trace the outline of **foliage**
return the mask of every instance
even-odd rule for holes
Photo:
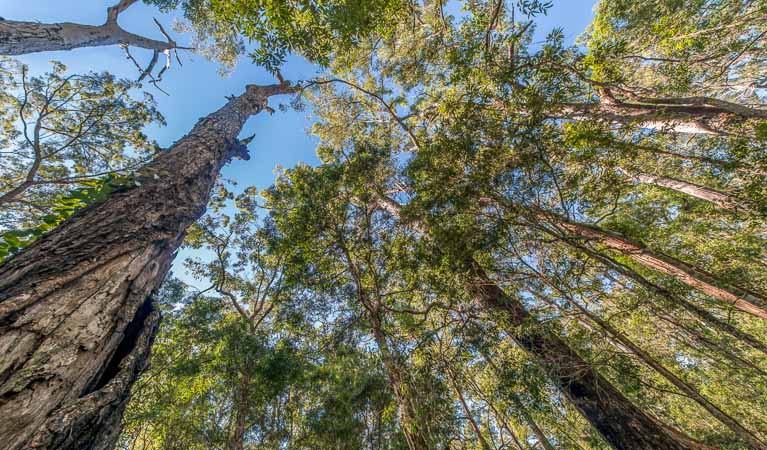
[[[251,38],[256,62],[276,74],[289,53],[300,53],[323,68],[323,76],[304,85],[303,96],[311,104],[321,163],[280,170],[273,185],[260,193],[252,186],[236,194],[221,182],[215,187],[207,214],[186,234],[188,284],[170,278],[158,297],[166,318],[155,345],[151,366],[136,386],[120,442],[121,448],[424,449],[576,448],[587,450],[627,446],[597,432],[599,421],[567,395],[568,376],[594,372],[616,389],[599,391],[607,398],[625,400],[658,422],[715,449],[763,448],[767,435],[767,254],[767,167],[763,1],[669,0],[602,0],[580,46],[566,45],[563,30],[553,29],[542,43],[533,43],[535,21],[551,4],[538,0],[466,2],[458,18],[441,2],[362,1],[286,2],[197,0],[152,2],[164,8],[182,7],[193,28],[229,66]],[[52,228],[80,205],[107,196],[115,186],[106,180],[64,197],[42,226]],[[35,98],[48,85],[70,90],[60,68],[26,88],[25,68],[5,76],[46,113],[50,95]],[[35,146],[24,142],[12,116],[27,109],[25,100],[10,96],[3,143],[17,142],[19,162]],[[42,231],[8,232],[1,250],[10,254]],[[123,143],[105,131],[89,147],[106,146],[115,159],[124,158]],[[143,143],[138,126],[156,117],[151,103],[124,133]],[[564,367],[563,348],[580,358],[577,367]],[[79,170],[79,163],[60,163],[45,171]],[[88,80],[81,89],[117,82]]]
[[[38,225],[29,228],[15,229],[0,233],[0,261],[20,251],[45,233],[56,228],[63,222],[77,212],[90,205],[100,203],[107,199],[114,192],[132,187],[134,183],[133,177],[115,174],[104,177],[87,180],[80,183],[85,187],[74,189],[67,193],[58,195],[52,202],[51,213],[42,216]]]
[[[130,95],[136,84],[125,80],[119,80],[109,73],[69,74],[62,64],[53,62],[51,71],[39,76],[32,76],[28,67],[10,60],[2,60],[0,70],[0,141],[4,148],[0,166],[0,210],[2,214],[1,229],[10,231],[42,225],[41,218],[51,214],[73,187],[92,187],[92,181],[106,175],[129,172],[139,166],[155,151],[155,144],[142,133],[143,127],[151,123],[164,123],[148,93],[141,99],[133,99]]]
[[[397,20],[411,4],[400,0],[371,0],[357,1],[337,0],[286,2],[275,1],[185,0],[145,0],[166,10],[182,6],[188,25],[182,25],[182,30],[193,30],[196,36],[195,47],[209,57],[222,62],[225,68],[232,68],[238,56],[246,51],[242,36],[257,46],[249,52],[252,60],[272,73],[276,73],[289,54],[296,53],[319,65],[328,65],[330,54],[350,49],[371,33],[384,33],[388,28],[391,20]]]

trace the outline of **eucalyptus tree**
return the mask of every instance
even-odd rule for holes
[[[155,145],[142,131],[145,126],[152,123],[164,124],[164,120],[151,97],[147,94],[140,100],[130,97],[130,91],[137,87],[135,83],[117,79],[108,73],[70,74],[61,63],[54,63],[51,71],[40,76],[32,76],[28,67],[7,59],[3,64],[1,84],[2,94],[2,127],[3,157],[0,163],[0,208],[3,218],[2,227],[6,230],[30,226],[40,223],[40,217],[50,213],[56,199],[70,189],[111,174],[134,170],[153,155]]]
[[[744,374],[763,376],[764,321],[731,311],[734,307],[763,318],[765,292],[759,195],[737,194],[749,211],[720,207],[711,201],[632,180],[633,173],[649,174],[651,155],[662,155],[702,178],[717,157],[725,156],[695,194],[717,177],[720,182],[760,172],[758,157],[752,162],[742,148],[764,151],[758,139],[758,113],[734,113],[734,128],[709,138],[695,137],[703,144],[700,153],[682,147],[683,139],[675,125],[681,116],[658,116],[666,107],[649,108],[660,127],[650,134],[646,122],[634,118],[612,128],[599,114],[571,115],[562,107],[577,101],[584,105],[602,99],[582,96],[595,86],[579,66],[562,70],[563,62],[577,52],[562,45],[562,35],[554,32],[540,51],[528,51],[529,28],[486,5],[478,5],[456,26],[438,14],[423,14],[423,26],[402,25],[396,37],[368,42],[335,61],[334,69],[344,77],[319,82],[322,93],[314,111],[321,117],[315,128],[323,142],[320,152],[338,158],[372,147],[393,152],[402,171],[391,165],[389,181],[380,184],[371,179],[369,188],[381,208],[400,215],[435,242],[434,248],[454,273],[463,274],[469,295],[503,311],[510,335],[533,355],[546,355],[525,342],[560,342],[558,357],[544,364],[554,379],[564,375],[560,367],[591,367],[601,386],[611,386],[612,397],[594,394],[612,408],[622,404],[644,416],[648,405],[633,394],[669,383],[697,399],[691,403],[663,399],[664,411],[647,420],[648,431],[657,426],[658,415],[705,442],[698,444],[677,433],[645,431],[633,436],[611,434],[584,408],[580,409],[614,446],[693,448],[704,445],[764,448],[761,414],[745,415],[747,401],[761,395],[761,382],[749,387]],[[628,332],[579,307],[581,300],[523,280],[535,276],[523,262],[547,261],[548,251],[563,257],[554,259],[564,269],[587,266],[598,307],[617,312],[641,306],[645,320],[662,320],[664,332],[650,343],[635,327]],[[591,349],[598,333],[604,333],[609,352],[628,352],[636,371],[650,370],[658,384],[644,387],[622,382]],[[697,382],[677,382],[698,370],[718,380],[716,389]],[[534,326],[536,316],[560,318],[562,326]],[[572,129],[598,129],[576,146]],[[673,412],[683,403],[696,419],[684,421]],[[740,126],[750,126],[742,138],[726,134]],[[706,414],[711,414],[721,422],[706,430]],[[597,334],[584,339],[582,325]],[[563,365],[563,354],[580,361]],[[611,426],[634,423],[612,418]],[[645,157],[629,165],[632,153]],[[654,436],[660,440],[650,445],[641,441]],[[566,326],[575,314],[579,326]],[[567,391],[570,382],[557,384]],[[565,308],[566,316],[551,304]],[[667,358],[676,351],[677,360]]]
[[[225,70],[233,68],[239,56],[248,54],[254,62],[273,73],[277,73],[289,54],[298,54],[311,61],[324,66],[328,64],[333,53],[342,52],[353,47],[359,41],[370,34],[383,35],[391,31],[391,23],[397,23],[403,16],[416,11],[411,3],[401,0],[366,0],[353,3],[336,0],[317,2],[308,1],[290,2],[199,0],[144,0],[166,11],[181,8],[185,20],[180,23],[179,30],[193,32],[195,49],[209,58],[220,62]]]
[[[210,286],[196,293],[185,287],[182,297],[166,303],[166,325],[158,336],[149,371],[136,385],[136,397],[127,410],[121,448],[217,448],[238,449],[260,447],[377,449],[396,448],[401,439],[392,419],[386,413],[394,399],[375,355],[362,349],[355,332],[340,314],[338,327],[330,325],[327,314],[337,314],[331,298],[319,298],[307,293],[308,285],[293,276],[302,270],[281,244],[282,238],[271,221],[256,218],[257,192],[251,187],[235,199],[223,186],[213,195],[211,212],[190,229],[186,245],[212,253],[210,258],[198,257],[186,259],[186,265],[195,279]],[[225,212],[234,200],[238,212],[230,217]],[[166,283],[166,291],[177,284]]]
[[[284,83],[270,86],[247,85],[245,93],[231,97],[223,107],[199,121],[188,134],[137,172],[131,183],[102,202],[89,206],[0,265],[0,347],[6,350],[0,358],[0,391],[3,395],[2,416],[9,418],[0,424],[0,436],[11,450],[30,445],[63,448],[81,448],[85,446],[108,446],[118,437],[120,417],[131,385],[144,365],[159,318],[152,305],[151,294],[163,280],[188,227],[203,214],[220,168],[234,156],[248,158],[247,147],[236,138],[248,118],[266,109],[269,96],[295,92],[296,88]]]
[[[419,262],[410,255],[415,251],[410,235],[380,215],[368,196],[359,198],[355,194],[364,192],[358,180],[376,177],[375,150],[357,152],[347,164],[328,164],[316,169],[302,166],[283,172],[267,195],[267,204],[278,228],[285,235],[284,247],[294,255],[293,259],[307,265],[301,281],[317,295],[337,296],[347,301],[361,331],[371,338],[397,404],[398,424],[410,450],[421,450],[445,447],[451,434],[452,410],[445,400],[444,387],[430,370],[417,370],[414,360],[421,346],[429,342],[430,332],[424,333],[436,308],[450,308],[447,303],[433,303],[423,306],[424,296],[428,296],[417,276]],[[415,329],[415,320],[421,327]]]

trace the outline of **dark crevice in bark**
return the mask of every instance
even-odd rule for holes
[[[10,450],[33,448],[66,449],[112,449],[131,385],[144,367],[159,318],[148,297],[161,283],[184,236],[186,228],[203,214],[220,168],[233,156],[247,157],[246,143],[236,139],[248,117],[266,109],[268,96],[298,91],[286,83],[272,86],[247,86],[245,94],[232,98],[222,108],[197,123],[192,131],[138,172],[135,187],[111,194],[105,201],[84,209],[0,265],[0,397],[0,442]]]
[[[151,296],[147,297],[146,301],[140,306],[134,317],[127,326],[123,334],[124,336],[110,360],[106,365],[99,379],[93,386],[89,386],[82,395],[82,397],[94,391],[99,390],[107,384],[119,373],[121,364],[124,359],[134,351],[139,337],[143,329],[145,319],[153,312],[154,308]]]

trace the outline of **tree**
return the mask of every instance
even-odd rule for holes
[[[762,388],[740,376],[762,373],[761,324],[743,314],[732,314],[718,289],[741,288],[758,309],[764,291],[763,251],[759,249],[764,223],[758,214],[734,214],[686,194],[634,183],[620,169],[629,167],[640,174],[661,172],[651,159],[660,155],[700,186],[738,185],[760,171],[761,163],[752,165],[748,151],[763,152],[760,140],[747,132],[742,139],[727,133],[740,128],[758,130],[759,118],[735,105],[705,101],[705,115],[727,107],[735,121],[713,137],[697,136],[686,145],[680,129],[673,127],[687,112],[642,99],[658,124],[653,134],[646,130],[646,122],[629,118],[620,127],[608,126],[599,114],[566,117],[568,104],[600,102],[593,81],[577,69],[562,70],[562,58],[578,51],[561,46],[561,34],[554,32],[542,50],[529,55],[522,24],[504,23],[494,28],[492,5],[480,5],[455,28],[436,11],[433,18],[424,13],[422,28],[402,26],[396,38],[367,42],[335,62],[334,69],[345,76],[320,81],[315,110],[320,118],[313,129],[322,139],[318,154],[330,164],[374,150],[391,156],[376,172],[367,165],[361,180],[354,181],[355,196],[378,195],[381,209],[394,209],[401,202],[408,219],[433,241],[432,256],[446,273],[458,274],[469,298],[483,299],[522,349],[528,350],[555,380],[566,378],[560,367],[592,367],[596,376],[614,388],[605,408],[620,408],[622,404],[644,416],[649,405],[664,405],[649,421],[648,430],[656,419],[681,425],[700,445],[678,434],[652,446],[764,446],[759,418],[741,413]],[[583,290],[585,298],[557,295],[551,300],[551,287],[541,288],[530,280],[525,263],[549,264],[572,280],[564,291]],[[621,319],[619,328],[600,319],[641,308],[644,329]],[[579,150],[568,128],[603,130]],[[665,433],[644,432],[621,441],[620,432],[607,437],[614,446],[641,441]],[[760,193],[749,188],[736,192],[746,203],[760,205]],[[711,396],[692,402],[675,397],[682,388]],[[653,339],[651,324],[662,321],[663,338]],[[584,313],[576,302],[592,302],[597,315]],[[711,421],[708,413],[721,419],[716,429],[703,430]],[[720,381],[711,389],[701,374],[706,373]],[[676,411],[690,411],[692,419],[682,421]],[[694,383],[673,385],[675,379],[694,378]],[[386,197],[398,196],[392,208],[387,207]],[[622,343],[611,330],[630,338]],[[644,342],[633,350],[625,342]],[[654,404],[641,397],[640,391],[653,398]],[[617,427],[632,420],[610,422]],[[551,326],[536,325],[537,317]],[[597,428],[602,425],[585,411]],[[557,383],[566,392],[570,383]]]
[[[117,21],[120,13],[139,0],[121,0],[115,5],[108,8],[106,22],[98,26],[69,23],[57,23],[47,24],[41,23],[0,19],[0,55],[19,55],[36,52],[64,50],[86,47],[118,45],[124,47],[128,55],[132,59],[127,47],[135,47],[153,50],[153,55],[147,67],[141,71],[141,79],[149,75],[154,81],[159,81],[166,68],[171,64],[171,51],[175,52],[179,49],[190,49],[178,45],[155,19],[155,22],[167,40],[159,41],[131,33],[120,27]],[[160,53],[165,54],[166,66],[157,75],[156,79],[151,75]]]
[[[6,349],[1,360],[2,374],[3,416],[14,418],[0,425],[0,435],[12,450],[28,445],[68,448],[109,446],[117,437],[119,418],[130,387],[147,352],[157,321],[150,296],[164,278],[188,227],[203,214],[219,170],[233,156],[247,157],[247,148],[236,138],[247,118],[264,110],[269,96],[294,92],[296,88],[284,83],[270,86],[248,86],[244,94],[231,98],[222,108],[199,121],[192,131],[138,172],[132,186],[111,195],[104,202],[90,206],[0,265],[0,347]]]
[[[292,3],[285,2],[198,0],[146,0],[166,11],[182,6],[187,23],[182,25],[182,29],[195,31],[195,47],[203,50],[204,54],[212,59],[222,62],[225,68],[232,68],[239,55],[247,52],[255,63],[274,73],[278,73],[288,54],[297,53],[312,62],[327,65],[334,54],[349,49],[366,36],[390,32],[392,22],[396,22],[410,10],[415,15],[415,10],[410,3],[399,0],[368,0],[352,3],[335,0],[318,2],[304,1]],[[244,45],[243,37],[257,46],[251,50]]]
[[[149,123],[164,123],[164,119],[156,109],[153,99],[147,93],[141,101],[129,97],[129,90],[136,88],[136,83],[116,79],[107,73],[67,74],[65,66],[54,62],[52,71],[38,77],[30,76],[28,67],[8,60],[3,66],[2,91],[3,121],[1,141],[4,145],[4,156],[0,165],[0,209],[3,213],[3,228],[7,230],[39,224],[41,215],[50,214],[56,199],[73,187],[79,187],[111,174],[132,172],[153,155],[154,144],[141,131]]]
[[[299,448],[396,448],[399,437],[394,435],[393,422],[384,415],[393,399],[374,355],[338,339],[338,329],[314,327],[333,300],[326,302],[324,310],[306,308],[302,286],[288,279],[294,271],[288,258],[276,244],[281,238],[269,220],[256,219],[255,189],[250,188],[236,198],[222,186],[215,193],[211,202],[212,212],[190,229],[187,244],[213,252],[211,260],[189,259],[185,263],[200,282],[213,282],[205,292],[193,292],[176,282],[166,283],[165,290],[176,287],[180,294],[164,305],[165,323],[152,353],[152,367],[136,385],[136,399],[126,412],[126,426],[121,440],[123,448],[218,448],[239,449],[257,446]],[[233,217],[223,212],[233,200],[239,210]]]

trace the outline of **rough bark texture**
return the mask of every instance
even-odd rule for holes
[[[507,322],[509,335],[546,370],[553,382],[611,446],[617,450],[656,450],[711,449],[691,439],[680,432],[660,423],[640,410],[596,371],[574,351],[551,329],[537,324],[519,300],[507,295],[487,274],[474,258],[468,256],[461,265],[473,275],[465,280],[467,291],[478,303],[491,310],[501,312]],[[377,206],[400,218],[400,204],[385,196],[379,196]],[[426,235],[428,230],[418,221],[412,221],[410,225]]]
[[[0,20],[0,55],[18,55],[45,51],[68,50],[83,47],[117,45],[121,44],[158,51],[168,50],[177,47],[173,41],[165,42],[151,39],[131,33],[121,28],[117,22],[118,15],[138,0],[121,0],[117,5],[108,8],[107,19],[103,25],[86,25],[66,22],[49,24],[34,22],[7,20]]]
[[[247,157],[244,146],[235,139],[247,118],[263,109],[269,96],[294,91],[286,84],[264,87],[248,86],[245,94],[233,98],[221,109],[198,122],[192,131],[142,170],[137,178],[137,186],[115,193],[104,202],[86,208],[0,266],[0,418],[0,440],[8,450],[27,448],[88,449],[109,448],[119,430],[119,422],[130,385],[145,359],[157,321],[156,313],[150,311],[142,321],[136,317],[146,312],[147,299],[163,280],[187,228],[203,214],[219,170],[235,154]]]

